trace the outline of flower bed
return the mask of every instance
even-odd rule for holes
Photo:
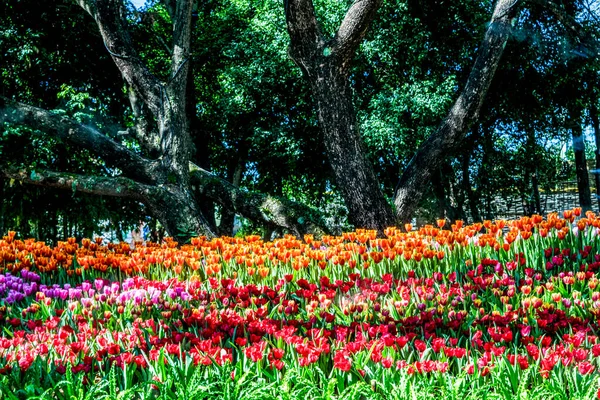
[[[500,398],[596,398],[598,389],[600,289],[598,285],[600,219],[588,212],[584,218],[576,208],[563,214],[463,226],[459,221],[444,230],[444,221],[417,230],[389,228],[381,239],[372,231],[359,230],[334,237],[296,239],[290,236],[267,243],[257,237],[213,239],[195,238],[190,245],[179,246],[174,242],[135,246],[71,239],[52,248],[33,240],[16,240],[13,232],[0,241],[0,325],[0,384],[4,394],[15,399],[35,396],[66,398],[77,393],[138,398],[289,398],[329,396],[333,398],[479,398],[483,395]]]

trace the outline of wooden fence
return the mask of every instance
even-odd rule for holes
[[[579,206],[579,200],[577,188],[577,181],[564,181],[554,184],[550,190],[540,191],[540,199],[542,216],[552,212],[559,212]],[[499,195],[494,201],[494,213],[498,219],[514,219],[528,214],[527,205],[527,201],[521,196],[514,196],[500,197]],[[596,192],[592,188],[592,209],[598,213],[598,204]]]

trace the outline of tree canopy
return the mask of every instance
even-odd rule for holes
[[[86,235],[133,226],[144,220],[160,224],[173,236],[232,234],[234,214],[243,217],[249,229],[296,234],[334,232],[351,226],[381,230],[420,215],[426,218],[490,218],[495,212],[490,204],[497,195],[516,194],[526,199],[530,212],[542,212],[538,194],[559,178],[578,178],[581,205],[591,207],[585,146],[587,126],[600,137],[597,119],[599,69],[598,4],[590,0],[571,1],[503,0],[484,2],[465,1],[361,0],[346,3],[326,0],[245,0],[211,1],[175,0],[151,1],[140,9],[122,0],[62,0],[50,3],[33,0],[10,0],[0,5],[1,93],[0,232],[9,228],[50,240],[69,235]]]

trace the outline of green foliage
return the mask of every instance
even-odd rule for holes
[[[541,378],[535,366],[522,371],[503,360],[493,371],[492,375],[484,378],[477,375],[459,374],[409,375],[404,371],[381,370],[355,382],[345,382],[335,375],[328,377],[317,367],[291,368],[274,378],[269,371],[253,368],[242,370],[230,364],[221,366],[197,367],[161,354],[157,363],[152,363],[148,373],[135,370],[122,370],[114,366],[106,371],[106,377],[92,381],[85,373],[74,374],[68,367],[63,377],[38,361],[24,374],[17,370],[0,378],[0,394],[2,399],[16,400],[25,399],[89,400],[94,399],[152,399],[161,400],[186,398],[195,399],[218,399],[229,400],[244,399],[303,400],[309,398],[317,400],[353,400],[366,399],[389,400],[416,400],[438,398],[453,400],[472,400],[481,399],[500,400],[523,399],[531,400],[558,399],[595,400],[598,389],[598,378],[593,374],[582,376],[573,369],[558,368],[548,379]]]
[[[241,174],[240,187],[283,196],[312,206],[324,212],[334,230],[347,229],[347,213],[332,177],[317,119],[316,106],[305,78],[287,55],[289,42],[282,2],[273,0],[200,1],[194,23],[192,54],[187,59],[193,71],[194,117],[191,124],[196,153],[194,161],[229,181]],[[439,173],[446,187],[441,200],[432,188],[424,200],[422,214],[431,219],[438,213],[439,203],[444,203],[446,216],[466,217],[467,202],[477,210],[497,196],[512,194],[529,196],[532,189],[531,177],[535,169],[542,189],[550,187],[553,180],[573,177],[573,167],[566,166],[562,147],[569,139],[568,116],[584,114],[598,94],[598,59],[593,58],[588,45],[541,7],[528,6],[520,15],[470,139],[474,145],[445,156],[448,168]],[[354,58],[350,76],[360,130],[381,186],[390,199],[402,171],[424,139],[437,128],[465,84],[491,14],[493,2],[385,0]],[[2,95],[48,109],[96,127],[137,152],[141,148],[133,137],[117,136],[117,132],[134,125],[123,80],[100,39],[94,20],[72,1],[11,0],[0,4],[0,80]],[[17,183],[0,181],[2,209],[0,231],[12,229],[51,240],[69,233],[98,232],[111,226],[128,225],[145,218],[146,210],[136,203],[21,186]],[[56,141],[44,133],[16,126],[3,126],[0,135],[1,166],[36,168],[75,173],[111,176],[120,174],[89,153]],[[142,10],[127,9],[127,24],[140,58],[155,76],[167,82],[170,78],[171,15],[162,1],[152,1]],[[315,11],[325,36],[333,37],[352,1],[315,0]],[[577,18],[590,32],[588,40],[598,39],[593,18],[588,16],[583,1],[563,3],[566,13]],[[465,183],[461,164],[466,152],[470,152],[470,187]],[[95,224],[75,211],[84,208],[98,219]],[[534,129],[535,143],[527,143],[526,132]],[[57,234],[55,225],[67,220],[63,230]],[[38,204],[48,204],[47,211],[37,211]],[[490,218],[496,210],[486,206]],[[477,194],[468,200],[470,188]]]
[[[73,118],[77,121],[116,133],[115,122],[124,109],[123,99],[116,96],[122,85],[122,79],[97,34],[95,23],[72,1],[47,2],[12,0],[0,4],[0,13],[7,18],[0,19],[0,51],[4,56],[0,61],[0,83],[3,87],[2,95],[51,110],[58,114]],[[101,233],[112,225],[125,227],[144,217],[144,210],[136,203],[44,188],[26,186],[0,178],[0,231],[19,230],[26,236],[30,235],[53,242],[71,236],[89,236]],[[0,167],[46,169],[63,172],[112,175],[118,171],[109,170],[103,162],[88,152],[58,141],[45,133],[21,126],[11,126],[4,124],[0,130]]]

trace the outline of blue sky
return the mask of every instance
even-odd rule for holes
[[[145,0],[131,0],[135,7],[138,8],[144,5],[145,4]]]

